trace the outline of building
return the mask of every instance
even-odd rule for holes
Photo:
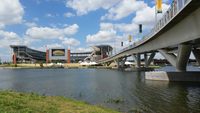
[[[28,46],[18,45],[12,45],[10,46],[13,50],[12,59],[14,64],[19,63],[29,63],[44,62],[48,63],[53,62],[60,62],[64,63],[69,62],[67,63],[74,62],[83,61],[85,58],[89,56],[92,52],[83,52],[77,53],[79,52],[73,53],[71,53],[70,50],[65,49],[61,48],[53,48],[46,50],[46,52],[36,50],[26,47]]]
[[[17,63],[27,62],[31,63],[32,62],[45,62],[46,60],[46,52],[42,52],[37,50],[31,49],[25,46],[21,45],[13,45],[9,46],[13,49],[13,53],[12,57],[13,63],[17,64],[15,63],[19,62]]]
[[[99,45],[97,46],[92,46],[93,50],[91,54],[87,57],[86,56],[85,61],[90,61],[95,62],[95,61],[103,59],[108,57],[112,55],[113,48],[109,45]]]
[[[65,63],[66,62],[70,63],[70,56],[68,56],[68,53],[70,55],[70,50],[58,48],[54,48],[46,50],[46,63],[52,62],[56,62],[54,63],[59,62]]]

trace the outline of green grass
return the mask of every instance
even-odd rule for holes
[[[116,111],[112,110],[98,106],[91,105],[87,104],[84,102],[74,100],[62,97],[54,96],[42,96],[37,94],[31,93],[22,93],[11,91],[0,91],[0,113],[119,113]]]

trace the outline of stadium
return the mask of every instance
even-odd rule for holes
[[[13,51],[12,54],[12,59],[14,64],[19,63],[35,63],[39,62],[48,63],[69,63],[73,63],[81,61],[83,62],[84,61],[90,62],[91,61],[95,62],[96,61],[107,57],[112,54],[112,52],[113,48],[111,46],[107,45],[92,46],[93,50],[94,51],[86,52],[77,52],[71,53],[69,49],[57,48],[51,48],[46,50],[46,52],[42,51],[35,50],[23,45],[10,45]]]

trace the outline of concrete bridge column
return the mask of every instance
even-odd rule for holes
[[[105,65],[109,66],[112,62],[109,62]]]
[[[125,67],[125,63],[127,59],[127,57],[126,57],[122,59],[121,62],[121,67],[124,68]]]
[[[107,62],[102,64],[105,66],[109,66],[112,62]]]
[[[151,53],[151,54],[148,59],[146,63],[145,61],[145,67],[149,67],[149,66],[153,60],[154,56],[155,58],[156,53],[155,52]]]
[[[187,64],[191,53],[192,47],[191,45],[181,44],[178,46],[178,52],[176,64],[176,70],[180,72],[182,72],[186,71]]]
[[[176,67],[176,69],[178,72],[182,72],[186,71],[187,64],[189,59],[192,47],[191,45],[184,44],[180,44],[178,47],[178,53],[177,57],[174,53],[168,53],[168,51],[166,50],[159,50],[160,53],[169,61],[172,66]]]
[[[115,61],[117,65],[118,70],[119,69],[123,69],[125,67],[125,63],[127,59],[127,57],[123,57],[125,58],[119,58],[115,60]]]
[[[141,56],[138,52],[136,55],[132,55],[136,63],[136,68],[141,68]]]
[[[175,67],[176,67],[176,57],[174,53],[168,53],[168,51],[163,49],[162,50],[158,50],[161,54],[161,55],[165,57],[170,64]]]
[[[116,63],[118,69],[120,66],[120,64],[119,59],[114,60],[115,64]]]
[[[147,62],[148,64],[148,58],[147,53],[144,53],[144,61],[146,69],[148,66]]]

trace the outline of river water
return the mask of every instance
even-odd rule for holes
[[[0,69],[0,90],[14,90],[22,92],[35,92],[44,95],[50,95],[63,96],[85,101],[91,104],[99,105],[111,108],[123,112],[133,112],[160,113],[200,113],[200,83],[184,82],[175,82],[153,81],[144,80],[144,72],[127,72],[115,70],[101,69]]]

